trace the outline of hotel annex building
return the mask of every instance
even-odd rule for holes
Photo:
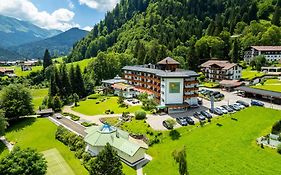
[[[159,105],[167,107],[169,112],[183,110],[189,107],[194,105],[198,105],[198,83],[197,79],[198,75],[195,71],[183,70],[178,68],[180,63],[169,57],[168,57],[163,60],[159,62],[155,65],[150,64],[146,65],[134,66],[126,66],[123,68],[124,74],[124,78],[127,82],[127,84],[133,86],[136,91],[143,93],[145,92],[154,96]]]

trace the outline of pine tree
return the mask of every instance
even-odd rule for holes
[[[5,131],[6,127],[7,129],[8,123],[6,117],[5,119],[5,114],[3,110],[1,108],[0,113],[0,137],[4,135]]]
[[[123,175],[122,169],[122,165],[120,160],[118,156],[116,151],[113,150],[111,146],[107,143],[103,150],[99,153],[95,159],[94,158],[89,161],[89,171],[90,175]]]
[[[49,49],[46,49],[44,54],[43,63],[43,68],[45,69],[52,64],[52,62],[50,54],[48,50]]]
[[[70,70],[69,75],[69,76],[71,87],[71,93],[76,93],[77,91],[77,85],[75,81],[75,69],[72,63]]]
[[[257,3],[254,1],[249,10],[249,19],[250,21],[255,20],[257,20],[258,19],[257,14],[258,10]]]
[[[278,0],[277,5],[276,3],[274,14],[273,12],[272,23],[273,24],[277,26],[280,26],[280,22],[281,10],[281,0]]]
[[[75,72],[75,81],[77,84],[77,89],[76,93],[81,97],[84,97],[86,94],[85,90],[85,86],[83,78],[81,71],[80,66],[77,64]]]
[[[50,79],[49,92],[49,96],[52,97],[57,95],[58,93],[58,88],[55,80],[55,76],[53,74]]]
[[[71,95],[71,86],[68,73],[66,66],[66,64],[65,63],[61,65],[60,70],[62,89],[61,90],[61,96],[63,100],[64,100]]]
[[[237,39],[235,39],[232,45],[232,50],[230,52],[230,56],[231,60],[233,63],[237,63],[238,62],[240,58],[239,53],[239,47]]]

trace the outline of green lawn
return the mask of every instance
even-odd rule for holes
[[[48,93],[48,89],[46,88],[44,89],[31,89],[30,91],[33,98],[34,109],[35,111],[38,110],[39,106],[41,106],[42,103],[46,95],[47,97]]]
[[[146,152],[153,157],[153,160],[144,167],[144,172],[148,175],[153,175],[161,173],[161,175],[178,175],[178,166],[173,159],[171,154],[175,149],[184,147],[185,146],[187,150],[187,159],[189,171],[191,175],[220,174],[228,175],[232,174],[264,175],[281,174],[280,164],[281,160],[281,155],[276,152],[275,150],[267,148],[263,149],[256,145],[256,139],[261,136],[269,133],[274,122],[281,118],[281,111],[256,107],[253,107],[235,114],[230,117],[222,117],[218,119],[213,119],[212,123],[202,128],[190,127],[184,127],[177,130],[182,134],[179,140],[172,141],[166,133],[160,144],[155,144]],[[238,120],[236,121],[231,119],[232,116]],[[216,125],[219,122],[221,126]]]
[[[267,90],[279,92],[281,92],[281,81],[277,79],[268,79],[263,85],[259,84],[251,87],[265,90]]]
[[[55,134],[57,126],[50,121],[46,118],[41,119],[29,118],[30,119],[25,119],[18,123],[13,125],[7,129],[6,134],[6,138],[10,141],[16,142],[16,145],[22,147],[20,148],[25,148],[29,147],[37,149],[40,152],[56,148],[60,153],[69,166],[71,167],[75,174],[80,175],[87,175],[88,173],[84,167],[78,159],[74,155],[74,153],[69,150],[69,148],[59,141],[55,139]]]
[[[47,175],[57,175],[58,173],[61,175],[75,175],[73,171],[70,166],[69,166],[61,155],[59,151],[56,149],[49,149],[51,150],[44,151],[42,152],[47,162],[47,167],[48,165],[47,171]]]
[[[118,102],[117,104],[118,97],[99,97],[101,98],[95,99],[88,99],[79,103],[81,105],[73,108],[74,111],[87,115],[96,115],[105,114],[105,111],[109,109],[109,110],[114,111],[115,114],[120,114],[124,112],[128,112],[133,113],[139,110],[141,110],[141,106],[129,106],[129,108],[128,109],[119,107]],[[99,101],[104,98],[106,99],[104,102]],[[101,102],[98,104],[96,104],[96,102]],[[110,98],[108,99],[106,98]]]
[[[253,80],[254,78],[263,76],[264,74],[263,72],[259,72],[254,70],[250,70],[252,69],[249,67],[246,69],[242,70],[242,78],[246,80]]]
[[[219,83],[213,82],[203,82],[202,85],[203,87],[210,88],[215,88],[219,87]]]

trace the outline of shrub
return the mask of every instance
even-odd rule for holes
[[[88,99],[97,99],[102,96],[99,94],[93,94],[89,96],[88,95]]]
[[[71,120],[75,121],[79,121],[80,119],[80,117],[73,114],[67,113],[63,113],[63,115],[66,115],[71,117]]]
[[[279,134],[281,131],[281,120],[277,122],[276,122],[272,127],[271,133],[274,134]]]
[[[96,104],[99,104],[101,102],[96,102]]]
[[[110,114],[114,114],[114,111],[111,111]]]
[[[146,112],[142,111],[137,111],[136,110],[135,115],[136,120],[142,120],[146,118]]]
[[[170,136],[172,140],[178,140],[179,139],[181,135],[180,134],[177,130],[171,130],[169,134],[169,136]]]
[[[281,153],[281,145],[280,143],[277,147],[277,151],[280,155]]]
[[[83,125],[85,127],[89,127],[97,124],[93,123],[85,122],[82,122],[81,125]]]

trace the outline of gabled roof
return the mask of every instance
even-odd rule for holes
[[[158,62],[157,64],[164,65],[170,64],[174,65],[175,64],[179,65],[180,63],[173,59],[174,58],[168,57]]]
[[[106,124],[101,127],[99,126],[94,126],[87,129],[86,130],[87,136],[84,138],[85,142],[93,146],[102,147],[106,145],[108,143],[114,148],[123,152],[130,156],[133,156],[140,148],[144,148],[143,146],[136,144],[136,143],[129,140],[129,134],[126,132],[116,128],[107,124]]]
[[[250,46],[256,50],[261,51],[281,51],[281,46]]]
[[[231,69],[233,67],[237,65],[238,64],[232,63],[228,62],[230,61],[220,60],[210,60],[200,65],[200,67],[204,68],[208,68],[212,66],[216,65],[220,67],[225,70]]]

